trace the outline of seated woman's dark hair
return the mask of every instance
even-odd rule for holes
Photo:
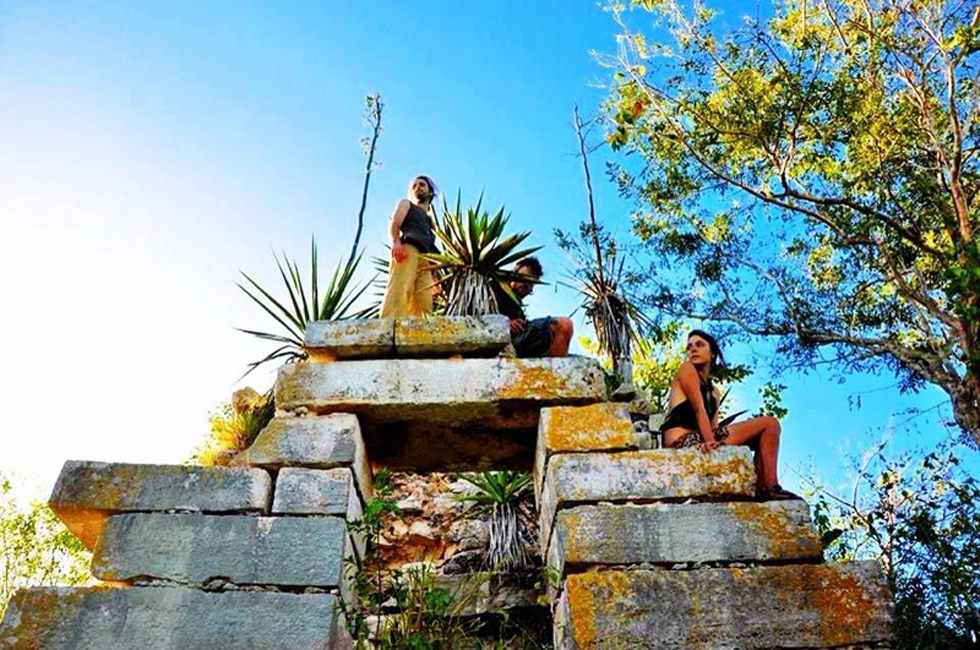
[[[708,342],[711,353],[711,364],[708,372],[714,371],[717,367],[721,367],[725,365],[724,358],[719,345],[715,337],[703,330],[697,329],[689,331],[688,340],[693,336],[697,336]]]

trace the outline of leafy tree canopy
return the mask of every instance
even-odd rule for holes
[[[615,82],[605,106],[611,145],[626,155],[610,171],[624,193],[638,201],[633,230],[651,253],[644,300],[661,318],[694,317],[720,322],[751,336],[774,336],[783,365],[805,368],[829,359],[842,371],[890,369],[899,375],[903,391],[934,383],[949,395],[955,420],[973,443],[980,441],[980,253],[975,234],[978,227],[978,100],[980,64],[980,8],[971,2],[931,0],[778,0],[768,20],[747,19],[727,34],[715,28],[713,11],[699,4],[684,8],[675,0],[635,0],[607,5],[621,29],[618,52],[597,58],[612,69]],[[648,31],[633,30],[640,16]]]

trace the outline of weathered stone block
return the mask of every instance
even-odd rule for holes
[[[336,359],[348,359],[392,356],[394,352],[394,320],[389,318],[372,318],[337,321],[317,321],[308,323],[305,332],[305,345],[313,361],[330,361]]]
[[[354,413],[369,423],[417,421],[458,427],[480,425],[502,428],[520,428],[537,425],[540,407],[557,404],[581,404],[599,401],[606,395],[602,372],[596,360],[582,357],[531,359],[415,359],[344,361],[326,364],[308,363],[288,364],[281,367],[276,387],[276,408],[288,411],[302,408],[319,413],[344,412]]]
[[[627,405],[622,403],[603,402],[586,406],[559,406],[542,409],[538,427],[538,436],[535,456],[534,479],[536,496],[540,497],[541,483],[545,475],[548,458],[554,453],[582,451],[636,450],[638,444]]]
[[[271,512],[274,515],[334,515],[352,519],[360,518],[361,504],[354,485],[352,472],[347,468],[338,468],[323,470],[287,467],[282,469],[278,474]]]
[[[510,343],[509,320],[506,316],[498,315],[479,316],[408,318],[396,319],[395,324],[395,348],[398,355],[409,357],[457,354],[492,356],[497,354]]]
[[[555,512],[560,508],[580,504],[611,502],[675,500],[697,497],[750,497],[754,495],[756,478],[750,450],[745,447],[725,446],[706,454],[695,449],[662,449],[632,452],[557,454],[550,459],[539,503],[541,553],[546,556]]]
[[[556,647],[565,650],[624,648],[820,648],[886,642],[893,640],[891,598],[880,568],[873,562],[845,564],[826,564],[738,569],[604,571],[569,575],[556,614]]]
[[[359,490],[364,501],[370,500],[372,493],[372,476],[357,416],[344,413],[336,413],[328,416],[277,416],[262,430],[248,451],[248,461],[250,465],[270,468],[301,467],[324,469],[348,465],[353,470]]]
[[[822,548],[812,528],[808,505],[802,501],[781,501],[764,503],[742,502],[678,504],[674,503],[659,503],[643,505],[597,505],[581,506],[558,511],[548,553],[548,564],[562,574],[567,566],[622,565],[645,563],[695,563],[725,561],[771,561],[816,560],[822,557]]]
[[[217,579],[240,585],[339,587],[342,583],[343,571],[342,561],[350,546],[344,521],[336,517],[261,517],[182,514],[125,514],[111,517],[107,520],[92,558],[92,574],[102,580],[130,582],[138,578],[151,578],[199,587]]]
[[[106,516],[123,512],[182,511],[223,513],[268,513],[272,490],[272,479],[266,471],[250,468],[204,467],[95,462],[91,461],[67,461],[64,466],[48,502],[49,506],[89,550],[93,549]]]
[[[272,508],[272,515],[300,515],[313,516],[331,515],[343,517],[348,521],[359,520],[362,516],[362,503],[354,483],[353,473],[347,468],[338,468],[323,470],[300,468],[282,468],[278,474]],[[364,549],[363,537],[354,536],[354,540],[358,553],[363,555]]]
[[[104,648],[115,650],[141,650],[171,648],[186,650],[212,650],[216,648],[251,648],[267,650],[332,650],[351,647],[350,638],[339,623],[335,596],[331,594],[300,594],[261,592],[234,592],[212,593],[191,589],[154,587],[125,589],[103,588],[37,588],[18,591],[11,600],[0,628],[0,647],[29,650],[58,650]]]

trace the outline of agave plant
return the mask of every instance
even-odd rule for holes
[[[460,495],[458,499],[477,503],[476,513],[489,512],[489,548],[486,560],[488,565],[495,570],[522,569],[530,565],[525,543],[528,534],[520,519],[518,508],[519,503],[529,495],[531,474],[526,472],[504,471],[485,471],[474,474],[465,474],[460,477],[478,489],[477,493]]]
[[[352,312],[352,305],[364,292],[370,283],[355,286],[354,277],[362,255],[352,256],[345,262],[338,263],[321,295],[319,277],[319,264],[315,236],[311,242],[310,285],[304,284],[298,264],[284,253],[274,257],[289,299],[279,300],[246,273],[239,271],[249,285],[236,285],[281,326],[280,333],[268,332],[237,328],[241,331],[264,340],[276,342],[279,346],[260,360],[248,364],[249,369],[245,375],[265,363],[281,358],[288,362],[305,359],[308,355],[304,345],[304,333],[309,322],[321,320],[340,320],[362,316],[359,312]]]
[[[435,220],[434,231],[442,246],[442,253],[423,255],[432,262],[443,289],[446,315],[481,315],[499,312],[498,296],[502,294],[518,301],[509,286],[510,281],[528,281],[527,277],[516,273],[508,267],[517,261],[534,253],[542,247],[519,248],[531,233],[524,232],[504,237],[503,233],[508,220],[502,206],[492,217],[482,209],[482,193],[475,207],[462,208],[459,192],[454,209],[444,199],[441,218]]]

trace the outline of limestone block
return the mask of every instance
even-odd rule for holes
[[[501,358],[483,359],[411,359],[344,361],[326,364],[309,363],[287,364],[280,368],[276,389],[276,408],[292,411],[302,408],[319,413],[343,412],[354,413],[370,424],[415,421],[433,424],[450,424],[456,427],[482,425],[500,428],[524,428],[537,425],[540,407],[558,404],[582,404],[600,401],[606,393],[601,369],[595,360],[582,357],[562,358],[518,359]]]
[[[490,356],[496,355],[510,343],[509,320],[506,316],[498,315],[479,316],[408,318],[395,319],[395,348],[398,355],[408,357],[435,356],[449,354],[460,354]]]
[[[638,445],[627,404],[621,403],[603,402],[586,406],[560,406],[542,409],[539,422],[534,471],[535,494],[539,497],[548,459],[552,454],[564,452],[587,451],[636,450]]]
[[[345,413],[336,413],[328,416],[277,416],[262,430],[247,452],[249,465],[272,468],[301,467],[324,469],[349,465],[353,470],[360,493],[365,502],[372,497],[372,476],[357,416]]]
[[[122,512],[183,511],[221,513],[268,513],[272,490],[272,479],[266,471],[251,468],[207,467],[68,461],[64,465],[47,504],[90,551],[94,547],[105,517]]]
[[[696,563],[726,561],[766,561],[820,560],[823,550],[812,528],[808,506],[804,501],[700,503],[658,503],[642,505],[596,505],[580,506],[558,511],[548,554],[548,563],[562,575],[567,567],[605,565]]]
[[[278,474],[272,508],[272,515],[331,515],[343,517],[349,522],[362,518],[362,503],[354,483],[353,473],[346,467],[324,470],[297,468],[282,468]],[[358,553],[363,556],[364,548],[364,538],[355,536],[354,540]]]
[[[603,571],[569,575],[556,614],[556,647],[565,650],[620,648],[820,648],[887,642],[893,640],[891,597],[880,568],[873,561],[842,565],[837,563],[737,569]]]
[[[351,647],[350,638],[339,623],[335,596],[331,594],[302,594],[234,591],[218,593],[182,588],[49,588],[20,589],[12,598],[0,628],[0,647],[36,650],[59,650],[101,648],[116,650],[144,650],[170,648],[185,650],[212,650],[216,648],[261,648],[265,650],[331,650]]]
[[[328,588],[341,586],[343,574],[342,560],[350,546],[344,521],[336,517],[262,517],[151,513],[115,515],[107,520],[93,555],[92,574],[102,580],[130,582],[138,578],[150,578],[194,586],[201,586],[218,579],[238,585],[309,586]]]
[[[725,446],[706,454],[695,449],[661,449],[632,452],[557,454],[550,459],[539,504],[541,554],[546,557],[555,512],[560,508],[589,503],[670,500],[706,497],[750,497],[754,495],[756,477],[750,450],[745,447]]]
[[[313,361],[341,359],[390,357],[394,352],[394,320],[389,318],[373,318],[336,321],[315,321],[307,324],[304,343]]]

